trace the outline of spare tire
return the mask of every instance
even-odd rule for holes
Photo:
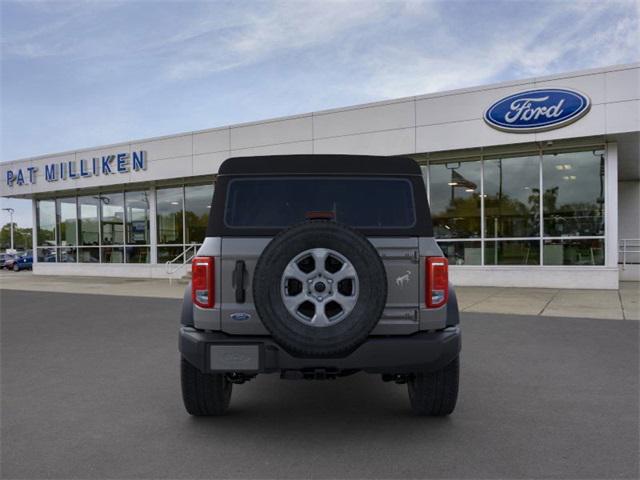
[[[364,342],[382,315],[387,295],[387,281],[384,266],[376,250],[364,235],[347,226],[324,220],[313,220],[294,226],[280,233],[267,245],[256,265],[253,282],[253,298],[258,315],[277,343],[293,355],[307,357],[337,357],[346,355]]]

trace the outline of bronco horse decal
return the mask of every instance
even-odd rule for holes
[[[407,270],[405,274],[396,278],[395,282],[397,286],[402,287],[404,287],[404,285],[409,283],[411,274],[411,271]]]

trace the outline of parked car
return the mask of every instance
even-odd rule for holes
[[[17,257],[17,255],[13,254],[4,254],[4,258],[1,265],[1,268],[6,269],[12,269],[13,267],[14,262]]]
[[[243,383],[259,374],[276,373],[284,379],[324,379],[348,376],[361,371],[381,375],[382,380],[407,385],[411,408],[418,415],[442,416],[451,414],[457,402],[461,340],[456,293],[448,281],[448,262],[435,240],[421,169],[413,159],[341,155],[294,155],[288,156],[229,158],[219,169],[206,238],[192,263],[192,280],[184,295],[180,333],[182,399],[188,413],[196,416],[221,415],[228,409],[233,385]]]
[[[18,272],[18,271],[28,269],[28,270],[32,269],[33,263],[33,257],[31,253],[26,253],[16,258],[12,266],[13,271]]]

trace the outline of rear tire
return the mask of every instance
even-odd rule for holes
[[[412,378],[408,381],[408,391],[412,410],[416,415],[427,416],[445,416],[450,414],[454,411],[457,401],[459,381],[459,357],[456,357],[453,361],[443,368],[434,372],[422,372],[414,374]]]
[[[218,416],[222,415],[227,411],[230,401],[232,390],[232,383],[228,380],[224,374],[205,374],[200,371],[183,358],[181,358],[181,383],[183,400],[185,408],[190,415],[197,416]]]
[[[16,264],[14,264],[13,267],[13,271],[15,272],[19,272],[20,270],[19,266]]]

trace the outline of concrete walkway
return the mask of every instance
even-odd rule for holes
[[[621,282],[619,290],[540,289],[536,288],[456,287],[460,309],[465,312],[536,315],[559,317],[590,318],[596,318],[618,320],[640,320],[640,284],[636,282]]]
[[[0,289],[31,291],[42,291],[64,293],[117,295],[126,296],[170,298],[182,299],[186,285],[175,280],[170,284],[168,279],[146,279],[103,277],[57,276],[34,275],[31,271],[16,272],[0,270]]]
[[[636,282],[622,282],[619,290],[589,290],[479,287],[457,287],[456,290],[461,311],[468,312],[506,314],[537,315],[557,317],[592,318],[619,320],[640,320],[640,284]],[[0,271],[0,289],[88,294],[95,294],[169,298],[182,299],[185,285],[174,281],[171,285],[167,279],[145,279],[93,277],[45,276],[26,271],[16,272]]]

